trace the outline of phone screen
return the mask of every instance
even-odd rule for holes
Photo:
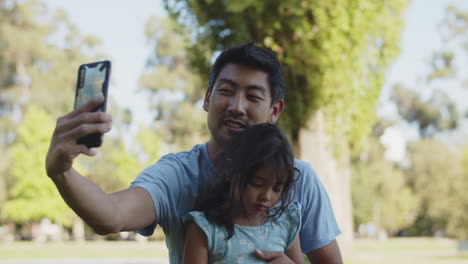
[[[102,92],[107,92],[108,76],[109,76],[110,64],[108,61],[99,62],[81,65],[79,69],[76,99],[74,108],[76,109],[92,100],[100,95],[105,96],[107,95]]]
[[[79,67],[77,84],[74,109],[78,108],[86,104],[90,101],[101,95],[104,96],[104,101],[93,109],[90,111],[106,111],[107,95],[111,65],[110,61],[101,61],[87,64],[84,64]],[[102,143],[103,134],[91,134],[80,138],[77,140],[77,144],[83,144],[89,147],[99,147]]]

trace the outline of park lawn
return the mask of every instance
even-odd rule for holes
[[[160,241],[150,242],[120,241],[87,241],[82,243],[72,242],[48,243],[22,242],[4,243],[0,243],[0,260],[17,259],[49,259],[72,258],[166,258],[168,255],[165,243]]]
[[[400,238],[383,241],[369,240],[355,240],[352,253],[343,257],[346,264],[420,264],[464,264],[468,263],[468,255],[461,255],[457,250],[455,241],[446,239],[426,238]],[[131,241],[92,241],[81,243],[68,242],[56,243],[47,243],[41,244],[30,242],[0,243],[0,260],[15,259],[48,259],[71,258],[168,258],[167,250],[164,242],[157,241],[142,243]]]
[[[369,240],[355,240],[352,253],[344,257],[345,264],[373,264],[377,263],[388,264],[392,263],[405,264],[468,264],[468,254],[461,254],[457,249],[457,242],[453,240],[433,238],[393,238],[385,241]]]

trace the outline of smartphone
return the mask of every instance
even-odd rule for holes
[[[109,83],[111,68],[111,62],[106,60],[107,61],[101,61],[79,65],[78,73],[74,109],[76,109],[92,100],[100,95],[104,96],[104,101],[93,109],[92,112],[102,111],[106,111],[108,87]],[[78,139],[76,144],[85,144],[88,148],[101,146],[103,138],[102,134],[98,133],[87,135]]]

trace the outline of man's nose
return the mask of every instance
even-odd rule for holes
[[[229,102],[228,111],[233,114],[239,116],[245,115],[246,112],[247,102],[246,98],[240,93],[235,94],[237,95],[232,96],[230,101]]]

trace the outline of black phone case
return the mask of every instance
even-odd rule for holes
[[[106,72],[102,81],[98,80],[100,85],[102,94],[104,97],[104,101],[98,106],[91,110],[93,112],[101,111],[105,112],[107,103],[107,95],[111,69],[111,62],[106,60],[107,61],[101,61],[85,64],[80,65],[78,72],[78,76],[76,88],[75,100],[74,109],[78,107],[92,99],[97,96],[91,96],[91,98],[78,98],[79,93],[80,89],[85,89],[85,85],[96,81],[90,78],[87,78],[86,73],[89,69],[102,71],[103,70]],[[95,133],[77,139],[77,144],[81,144],[85,145],[89,148],[102,146],[103,134]]]

